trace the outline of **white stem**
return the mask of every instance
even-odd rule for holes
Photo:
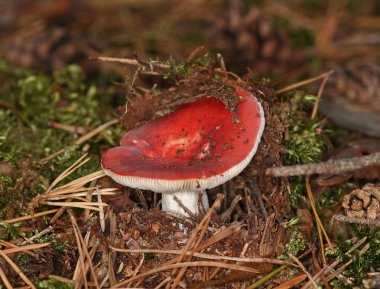
[[[182,216],[190,216],[186,212],[178,203],[174,198],[175,195],[181,203],[195,215],[199,214],[198,206],[199,192],[179,192],[174,194],[170,193],[162,193],[162,210],[176,214]],[[202,196],[201,202],[206,211],[209,209],[209,204],[207,195],[204,190],[201,192]]]

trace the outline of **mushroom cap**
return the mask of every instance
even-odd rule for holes
[[[119,146],[109,150],[102,156],[102,167],[105,173],[117,182],[126,186],[163,193],[171,193],[213,188],[229,180],[237,175],[248,165],[256,151],[264,129],[265,122],[264,113],[261,105],[252,94],[238,88],[235,92],[240,98],[237,107],[237,113],[238,121],[234,121],[231,112],[219,101],[213,98],[206,98],[187,104],[167,115],[127,132],[122,138]]]

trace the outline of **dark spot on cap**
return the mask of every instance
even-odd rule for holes
[[[227,143],[223,144],[223,146],[221,147],[221,151],[224,151],[228,149],[229,148],[229,144]]]

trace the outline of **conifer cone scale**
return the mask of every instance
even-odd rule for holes
[[[360,189],[356,189],[343,197],[342,205],[345,210],[346,215],[350,217],[365,218],[372,220],[374,220],[380,217],[380,187],[372,184],[367,184]]]

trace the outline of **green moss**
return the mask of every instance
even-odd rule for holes
[[[296,176],[294,177],[290,177],[289,180],[289,184],[291,189],[289,197],[289,201],[291,206],[296,209],[300,207],[302,203],[306,203],[305,191],[306,193],[305,181],[303,177],[301,176]]]
[[[0,222],[0,228],[1,226],[0,233],[0,239],[6,240],[10,240],[25,236],[25,234],[21,231],[21,227],[22,223],[15,223],[11,224],[2,222]]]
[[[50,243],[51,246],[55,249],[61,251],[70,250],[70,251],[74,249],[72,245],[68,242],[67,241],[61,242],[60,241],[56,239],[56,235],[53,233],[49,233],[51,234],[45,234],[42,236],[33,240],[36,243]],[[38,231],[33,231],[33,234],[31,235],[34,235],[38,233]]]
[[[338,280],[334,280],[331,284],[339,286],[339,288],[352,288],[356,286],[360,286],[362,284],[362,280],[367,277],[367,273],[373,270],[378,271],[380,268],[380,228],[371,229],[366,226],[359,227],[354,224],[353,231],[355,236],[359,240],[365,237],[367,238],[365,243],[360,246],[351,253],[346,255],[346,253],[353,245],[352,240],[337,241],[337,247],[332,251],[328,251],[327,253],[329,257],[339,257],[343,263],[352,260],[352,262],[342,273],[345,277],[350,279],[354,284],[350,284],[351,287],[347,287],[348,285]],[[359,253],[365,245],[369,245],[369,249],[360,256]]]
[[[73,133],[51,127],[49,122],[55,122],[82,127],[89,130],[113,118],[111,111],[111,105],[113,101],[113,90],[111,85],[103,89],[93,84],[87,79],[78,66],[72,65],[48,75],[29,69],[16,69],[8,66],[0,60],[0,80],[2,84],[0,91],[0,162],[13,166],[13,171],[7,175],[3,174],[0,177],[0,218],[12,217],[13,213],[19,214],[24,211],[29,201],[38,193],[42,193],[53,180],[65,169],[73,163],[84,153],[81,146],[73,145],[77,136]],[[79,169],[64,180],[66,182],[100,169],[98,147],[103,144],[115,145],[116,141],[115,137],[121,134],[119,130],[112,128],[92,138],[87,142],[89,146],[87,152],[93,155],[90,162]],[[49,161],[48,165],[40,165],[39,160],[61,149],[66,150],[63,154]]]
[[[283,253],[278,258],[282,260],[291,260],[290,255],[297,256],[298,254],[306,249],[307,243],[306,239],[298,237],[298,231],[294,230],[292,233],[290,238],[288,242],[285,246]]]
[[[291,164],[300,164],[311,163],[316,162],[321,160],[322,155],[325,146],[323,138],[321,137],[320,124],[319,122],[311,121],[307,119],[295,119],[291,121],[291,126],[289,130],[289,138],[284,142],[284,146],[287,148],[287,152],[283,156],[284,164],[290,165]]]
[[[2,138],[0,143],[2,152],[6,152],[17,158],[21,158],[33,152],[33,158],[41,158],[73,143],[74,134],[49,127],[49,122],[57,122],[71,125],[84,126],[96,126],[110,118],[105,112],[106,103],[110,101],[110,91],[102,92],[96,86],[88,83],[78,66],[70,66],[56,72],[49,76],[29,70],[14,70],[2,64],[0,71],[0,81],[6,85],[0,90],[0,101],[6,109],[0,110],[0,134]]]
[[[165,79],[169,79],[176,75],[178,73],[180,73],[185,74],[189,72],[188,70],[189,68],[189,63],[185,61],[180,61],[172,59],[169,59],[167,63],[169,65],[169,69],[168,70],[164,76]]]
[[[53,279],[45,279],[47,280],[40,281],[36,283],[37,288],[40,289],[73,289],[74,287],[74,285],[69,283],[60,281]]]
[[[318,199],[317,202],[317,209],[320,210],[331,207],[331,205],[335,204],[338,202],[340,202],[344,195],[345,195],[357,186],[355,184],[348,182],[347,182],[337,186],[332,186],[327,189],[322,193],[324,194],[320,194]]]

